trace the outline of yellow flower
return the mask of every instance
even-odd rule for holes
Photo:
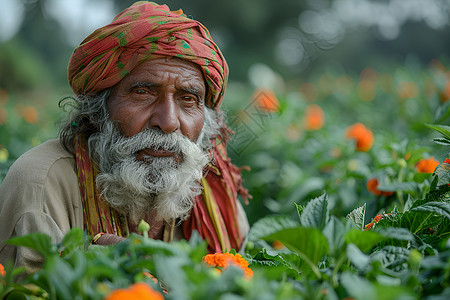
[[[0,163],[3,162],[4,162],[8,159],[9,155],[8,150],[5,148],[0,147]]]

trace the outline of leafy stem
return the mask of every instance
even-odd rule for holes
[[[344,251],[339,257],[333,270],[332,277],[332,281],[333,287],[337,287],[339,285],[337,277],[338,272],[341,266],[346,260],[346,254]]]

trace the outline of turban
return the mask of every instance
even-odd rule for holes
[[[83,41],[74,51],[68,65],[68,75],[69,83],[76,94],[93,94],[115,85],[139,64],[145,61],[164,56],[175,57],[189,61],[198,65],[202,71],[208,88],[208,97],[205,104],[211,108],[218,108],[225,92],[228,75],[228,66],[219,48],[213,41],[207,29],[200,23],[187,17],[182,11],[170,11],[167,5],[159,5],[152,2],[141,1],[134,4],[117,15],[110,24],[96,30]]]

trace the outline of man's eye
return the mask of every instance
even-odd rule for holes
[[[148,91],[146,89],[138,88],[140,89],[135,89],[135,93],[140,94],[144,94]]]
[[[195,102],[198,100],[194,97],[192,96],[183,96],[182,98],[184,101]]]

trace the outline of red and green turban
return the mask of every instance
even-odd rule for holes
[[[68,76],[70,85],[76,94],[93,94],[115,85],[139,64],[145,61],[164,56],[177,57],[197,64],[201,69],[208,87],[209,94],[206,104],[212,108],[218,108],[225,92],[228,75],[228,66],[219,48],[213,41],[207,29],[200,23],[187,17],[182,11],[170,11],[167,5],[159,5],[152,2],[140,1],[118,14],[110,24],[96,30],[90,35],[74,50],[68,66]]]

